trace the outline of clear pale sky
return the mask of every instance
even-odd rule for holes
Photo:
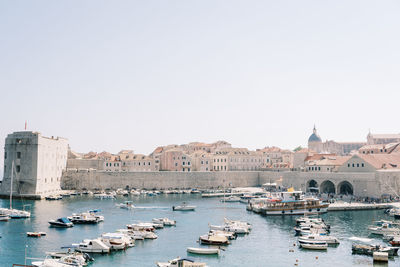
[[[327,1],[258,1],[214,0],[78,1],[35,1],[1,0],[0,5],[0,148],[4,147],[6,134],[24,129],[24,121],[28,120],[28,130],[39,131],[48,136],[62,136],[68,138],[72,149],[79,152],[98,151],[117,152],[122,149],[132,149],[138,153],[149,153],[158,145],[196,141],[212,142],[218,140],[225,140],[238,147],[258,148],[273,145],[292,149],[299,145],[305,145],[315,123],[322,138],[340,141],[364,141],[369,129],[376,133],[399,133],[400,61],[400,1],[343,0]],[[3,149],[1,151],[0,170],[3,165]]]

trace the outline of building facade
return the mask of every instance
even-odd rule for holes
[[[39,197],[51,194],[60,191],[60,181],[63,173],[66,169],[67,158],[68,154],[68,143],[67,139],[56,137],[43,137],[39,132],[24,131],[22,132],[15,132],[8,135],[5,142],[4,167],[4,176],[0,192],[1,195],[9,195],[11,186],[11,172],[13,172],[13,194],[28,197]]]

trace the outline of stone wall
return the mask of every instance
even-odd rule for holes
[[[238,187],[247,187],[260,185],[259,178],[259,172],[168,172],[164,171],[158,172],[108,172],[92,170],[84,170],[75,171],[69,170],[64,172],[61,187],[64,189],[82,189],[84,188],[92,190],[96,188],[100,189],[113,188],[113,189],[129,187],[132,188],[158,189],[179,188],[207,188]]]
[[[310,181],[315,181],[317,186],[321,191],[326,184],[331,183],[334,189],[335,193],[339,193],[341,186],[345,183],[349,183],[355,196],[359,196],[380,197],[384,194],[389,194],[396,197],[400,190],[400,172],[396,171],[382,171],[366,173],[344,172],[322,172],[318,173],[310,172],[296,172],[292,171],[276,172],[267,171],[209,172],[108,172],[92,170],[69,170],[64,172],[61,185],[63,189],[89,189],[124,188],[128,186],[132,188],[157,189],[182,188],[208,188],[241,187],[260,186],[265,183],[276,182],[286,187],[293,187],[297,190],[307,191],[310,186]]]

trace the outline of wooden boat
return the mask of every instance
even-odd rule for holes
[[[207,235],[200,236],[199,240],[201,244],[218,245],[228,245],[229,243],[229,241],[227,237],[222,235],[212,235],[209,234]]]
[[[300,247],[305,249],[318,250],[327,250],[328,246],[329,245],[325,242],[323,243],[300,243]]]
[[[27,232],[27,236],[30,237],[37,237],[46,236],[46,233],[44,232]]]
[[[195,254],[207,255],[211,255],[215,254],[219,255],[220,251],[220,249],[218,248],[202,248],[188,247],[187,250],[187,252]]]

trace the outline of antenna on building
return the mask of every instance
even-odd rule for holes
[[[25,119],[25,132],[27,129],[27,121]]]

